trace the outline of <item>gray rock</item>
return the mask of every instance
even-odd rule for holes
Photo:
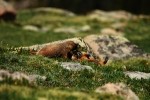
[[[10,77],[10,73],[8,71],[4,70],[0,70],[0,81],[3,81],[5,76],[5,78],[6,78]]]
[[[125,75],[130,77],[131,79],[135,78],[136,79],[149,79],[150,77],[150,73],[146,73],[137,71],[131,72],[132,71],[128,71],[124,72]]]
[[[74,13],[69,11],[57,8],[47,7],[40,7],[42,8],[38,8],[33,11],[40,12],[45,13],[43,12],[48,13],[50,13],[58,15],[66,16],[70,17],[74,17],[76,15]]]
[[[69,70],[70,71],[80,71],[87,70],[95,72],[94,71],[92,68],[92,67],[85,65],[81,65],[80,63],[70,62],[61,62],[60,65],[61,66],[65,69]]]
[[[24,31],[25,30],[37,32],[46,32],[50,30],[50,28],[45,26],[43,27],[39,27],[32,25],[27,25],[23,26]]]
[[[104,22],[113,22],[123,20],[127,20],[132,19],[137,17],[127,12],[123,11],[115,11],[105,12],[101,10],[96,10],[87,15],[90,20],[96,20]]]
[[[46,77],[45,76],[35,75],[37,74],[28,75],[20,72],[16,72],[10,73],[9,71],[5,70],[0,70],[0,81],[4,81],[8,79],[6,78],[13,79],[11,80],[16,81],[23,82],[23,80],[29,81],[27,82],[32,85],[32,84],[36,84],[37,79],[41,79],[42,81],[46,80]]]
[[[59,28],[54,29],[54,32],[58,33],[62,33],[60,32],[65,33],[78,33],[80,31],[78,30],[74,27],[61,27]]]
[[[95,90],[95,92],[100,93],[106,93],[110,94],[117,95],[121,96],[124,100],[139,100],[138,96],[136,96],[136,94],[123,83],[114,83],[116,84],[112,83],[108,83],[103,86],[99,87]]]
[[[84,41],[87,43],[94,53],[96,55],[101,58],[103,58],[107,56],[111,59],[109,60],[114,60],[126,58],[133,57],[143,56],[142,57],[146,55],[140,48],[137,48],[139,47],[131,43],[130,42],[130,41],[124,37],[120,36],[104,35],[90,35],[86,37],[85,36]]]
[[[83,25],[85,26],[78,27],[72,26],[68,27],[64,27],[56,28],[55,27],[54,32],[58,33],[62,32],[63,33],[73,33],[74,34],[80,32],[86,32],[91,30],[91,27],[88,25]]]
[[[42,80],[40,81],[45,81],[46,80],[46,76],[36,75],[38,74],[32,74],[34,75],[29,75],[31,83],[32,82],[34,82],[38,79]]]
[[[10,74],[10,78],[12,78],[12,80],[18,80],[22,81],[23,79],[28,80],[29,80],[29,78],[26,74],[18,72],[13,72],[15,73]]]

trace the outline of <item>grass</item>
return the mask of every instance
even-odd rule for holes
[[[32,11],[27,10],[19,12],[16,22],[20,24],[19,26],[13,23],[0,22],[0,38],[1,42],[0,47],[0,69],[5,69],[11,71],[11,72],[18,71],[28,74],[37,74],[46,76],[48,78],[44,81],[38,80],[37,86],[31,86],[28,84],[23,83],[17,84],[8,80],[4,82],[0,82],[0,99],[5,99],[9,100],[13,99],[26,100],[48,99],[61,100],[59,99],[68,100],[83,100],[87,99],[92,100],[120,100],[121,98],[114,95],[106,94],[98,94],[94,92],[96,88],[105,84],[109,82],[117,83],[118,82],[123,82],[129,86],[139,97],[142,100],[148,100],[150,97],[150,79],[145,79],[139,80],[135,79],[131,79],[123,74],[124,71],[140,71],[150,73],[150,60],[143,58],[132,58],[124,60],[115,61],[105,66],[98,66],[92,63],[86,62],[80,62],[83,64],[91,66],[96,72],[87,71],[87,70],[76,72],[66,70],[61,67],[58,62],[69,61],[69,60],[58,58],[49,59],[41,56],[37,56],[29,55],[26,51],[20,54],[11,52],[13,50],[7,50],[6,47],[26,46],[31,45],[38,44],[64,39],[78,36],[83,37],[93,33],[98,34],[100,30],[104,27],[109,26],[109,23],[105,23],[96,21],[90,21],[84,16],[79,16],[69,17],[63,16],[59,14],[46,14],[42,16],[40,15],[42,14]],[[149,38],[150,32],[149,23],[150,19],[143,19],[139,20],[130,20],[125,28],[125,35],[129,40],[137,45],[147,52],[150,52],[149,43]],[[23,25],[27,25],[29,24],[36,25],[40,25],[40,27],[52,25],[50,26],[53,28],[64,26],[71,26],[80,27],[87,24],[92,27],[90,31],[81,33],[74,34],[56,33],[51,30],[44,32],[36,32],[24,30],[22,28]]]
[[[48,89],[36,88],[30,88],[22,86],[6,85],[2,85],[0,91],[0,98],[9,100],[13,98],[9,98],[12,97],[16,100],[34,100],[45,99],[60,100],[60,99],[63,100],[89,100],[98,99],[103,100],[103,98],[107,98],[107,100],[112,100],[110,99],[117,100],[123,100],[119,97],[114,95],[104,94],[98,95],[100,94],[95,94],[91,92],[92,93],[85,93],[78,91],[74,91],[69,89],[65,89],[65,90],[61,88]],[[25,92],[20,92],[23,91]],[[10,89],[11,87],[11,91]]]
[[[1,23],[0,26],[1,27],[0,30],[0,39],[3,45],[6,44],[8,44],[10,46],[25,46],[29,45],[40,44],[54,41],[55,40],[56,40],[64,39],[69,38],[74,36],[70,34],[65,35],[60,33],[48,32],[44,33],[40,32],[35,32],[23,30],[22,27],[13,26],[15,25],[12,23]]]
[[[150,41],[149,43],[150,39],[150,20],[149,18],[146,18],[142,19],[129,21],[128,25],[125,30],[126,36],[130,41],[137,45],[141,48],[146,52],[150,52],[150,47],[149,49]]]

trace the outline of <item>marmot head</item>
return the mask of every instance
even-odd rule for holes
[[[67,48],[71,51],[76,50],[78,50],[79,46],[78,44],[73,42],[74,41],[67,41],[66,44]]]

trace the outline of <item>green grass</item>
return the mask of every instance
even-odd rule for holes
[[[84,93],[80,91],[67,89],[59,88],[50,89],[36,88],[30,88],[21,86],[7,85],[2,85],[0,89],[0,98],[6,100],[12,100],[12,97],[15,100],[35,100],[44,99],[48,100],[46,99],[55,100],[61,100],[59,99],[64,100],[95,100],[93,99],[105,100],[102,98],[106,98],[108,100],[123,100],[119,97],[114,95],[104,94],[102,94],[100,95],[92,92],[88,93]],[[22,92],[23,91],[25,92]]]
[[[140,71],[150,73],[150,60],[143,58],[130,58],[130,59],[114,61],[109,64],[105,66],[98,66],[95,64],[87,62],[80,62],[83,64],[91,66],[96,72],[87,71],[87,70],[76,72],[66,70],[61,67],[58,62],[71,61],[67,59],[56,58],[50,59],[40,56],[29,55],[26,51],[20,54],[11,52],[13,51],[5,49],[8,47],[25,46],[44,43],[78,36],[83,37],[90,34],[98,34],[100,30],[104,27],[110,26],[111,23],[105,23],[97,21],[89,21],[86,16],[81,16],[67,17],[60,14],[52,13],[48,13],[41,15],[41,13],[26,10],[19,12],[17,18],[16,23],[20,24],[19,26],[13,23],[0,22],[0,69],[6,69],[12,72],[19,71],[28,74],[37,74],[46,76],[48,78],[44,81],[37,80],[37,86],[32,86],[28,84],[24,83],[17,83],[9,80],[9,79],[4,82],[0,82],[0,99],[28,100],[45,99],[64,100],[84,100],[88,99],[101,100],[119,100],[122,99],[114,95],[104,94],[98,94],[94,92],[96,88],[105,84],[109,82],[117,83],[118,82],[123,82],[129,86],[139,97],[142,100],[148,100],[150,97],[150,79],[145,79],[139,80],[135,79],[131,79],[123,74],[124,71]],[[142,19],[138,20],[130,20],[125,28],[125,35],[129,40],[137,45],[147,52],[150,52],[150,47],[149,49],[150,41],[150,29],[149,27],[150,19]],[[91,26],[91,30],[88,32],[74,34],[56,33],[51,30],[47,32],[36,32],[24,30],[22,28],[23,25],[30,25],[28,24],[36,25],[41,27],[46,26],[51,26],[51,28],[55,28],[63,26],[71,26],[80,27],[87,24]]]
[[[118,82],[123,82],[129,85],[136,93],[141,98],[147,100],[145,99],[149,97],[149,91],[150,86],[148,85],[150,81],[150,80],[132,80],[128,77],[123,74],[123,71],[137,71],[150,72],[150,60],[143,59],[139,58],[139,59],[136,58],[123,61],[117,61],[110,64],[104,67],[95,65],[96,64],[86,62],[82,62],[82,64],[85,64],[91,66],[95,71],[96,72],[87,71],[87,70],[79,72],[74,72],[63,69],[57,62],[65,61],[67,60],[59,59],[50,59],[40,56],[31,56],[27,54],[15,54],[11,53],[4,51],[6,52],[1,53],[0,57],[0,61],[1,69],[6,69],[12,71],[19,71],[23,72],[27,74],[35,74],[44,75],[47,77],[46,81],[42,82],[39,79],[38,86],[45,88],[57,88],[55,87],[64,88],[70,88],[75,89],[79,91],[89,92],[94,90],[98,87],[103,85],[109,82],[117,83]],[[16,85],[16,82],[8,82],[6,83],[12,84]],[[24,83],[20,84],[17,85],[28,85]],[[124,67],[122,66],[126,66],[126,70]],[[143,91],[140,90],[143,89]],[[138,89],[137,87],[138,84]]]
[[[22,27],[13,26],[15,25],[12,23],[1,23],[0,26],[1,27],[0,30],[0,39],[2,44],[5,45],[3,44],[8,44],[10,46],[25,46],[29,45],[40,44],[54,41],[55,40],[56,40],[64,39],[69,38],[74,36],[70,34],[65,35],[61,33],[55,33],[50,31],[50,32],[43,33],[41,32],[36,32],[23,30]]]
[[[150,35],[150,18],[143,18],[145,19],[141,19],[129,21],[128,25],[125,29],[126,37],[133,43],[137,45],[141,48],[146,52],[149,52],[150,54],[150,46],[149,48],[150,44],[150,37],[149,39]]]

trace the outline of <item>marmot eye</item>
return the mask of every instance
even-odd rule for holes
[[[81,52],[77,52],[77,56],[80,57],[82,56],[82,53]]]

